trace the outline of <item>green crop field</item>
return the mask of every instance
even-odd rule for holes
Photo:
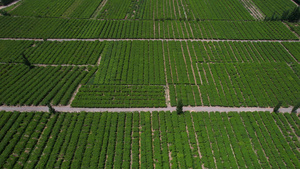
[[[300,163],[300,14],[299,1],[293,0],[0,0],[0,168],[78,168],[137,169],[166,168],[179,169],[232,168],[267,169],[271,168],[290,169],[300,169]]]
[[[300,155],[299,150],[300,144],[299,140],[300,132],[299,128],[300,122],[298,117],[294,114],[280,114],[265,112],[244,112],[240,113],[232,112],[227,113],[187,112],[179,116],[174,112],[161,112],[107,113],[61,113],[52,115],[48,113],[40,113],[0,112],[1,119],[0,142],[0,168],[7,168],[132,168],[199,168],[203,167],[210,168],[300,168]]]

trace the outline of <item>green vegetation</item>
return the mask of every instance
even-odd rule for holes
[[[85,67],[78,67],[64,66],[50,67],[52,66],[44,67],[39,67],[37,66],[29,70],[25,65],[8,65],[0,65],[1,71],[1,81],[0,104],[11,105],[45,105],[51,101],[55,105],[61,104],[62,105],[67,105],[72,96],[73,93],[79,84],[82,82],[83,84],[87,82],[86,78],[90,79],[90,76],[96,71],[94,67],[89,71],[85,70]]]
[[[95,42],[75,41],[63,41],[65,42],[49,41],[44,42],[38,41],[16,41],[0,40],[0,62],[17,63],[22,62],[22,57],[23,55],[28,59],[30,63],[35,64],[60,64],[83,65],[93,65],[97,64],[97,62],[105,46],[105,42],[93,41]]]
[[[228,113],[186,112],[179,117],[176,112],[152,112],[90,113],[58,113],[54,114],[42,113],[0,112],[1,119],[0,124],[0,168],[7,168],[38,168],[42,167],[53,168],[75,167],[88,168],[120,168],[129,168],[130,166],[138,168],[167,168],[171,166],[177,168],[201,168],[202,164],[206,168],[226,168],[230,167],[237,168],[241,167],[256,168],[299,168],[299,140],[296,138],[300,136],[299,119],[295,114],[282,113],[256,112]]]
[[[74,100],[71,105],[74,107],[104,107],[108,108],[113,107],[166,107],[165,99],[165,95],[163,86],[138,85],[129,85],[131,86],[123,85],[85,85],[80,88]]]
[[[21,38],[78,38],[80,39],[85,38],[124,39],[128,38],[137,39],[141,38],[148,39],[160,38],[169,39],[249,39],[253,40],[258,39],[298,39],[283,23],[276,21],[271,22],[239,21],[175,21],[171,20],[161,21],[139,20],[94,20],[72,19],[44,18],[7,17],[0,17],[0,24],[3,25],[0,33],[0,37]]]

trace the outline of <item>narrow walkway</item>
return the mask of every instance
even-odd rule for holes
[[[300,42],[300,40],[258,40],[241,40],[219,39],[47,39],[47,41],[194,41],[213,42]],[[0,38],[0,40],[21,40],[38,41],[43,41],[43,39],[22,38],[21,38]]]
[[[53,106],[53,107],[56,111],[63,112],[79,112],[83,111],[88,112],[120,112],[149,111],[151,112],[156,111],[176,111],[176,107],[158,108],[73,108],[69,106]],[[186,111],[190,111],[199,112],[204,111],[209,112],[213,112],[217,111],[222,112],[240,112],[251,111],[249,112],[258,111],[268,111],[272,112],[273,108],[248,107],[239,107],[241,108],[235,107],[201,107],[197,106],[199,107],[184,107],[183,110]],[[0,106],[0,111],[11,111],[28,112],[37,111],[48,112],[48,107],[46,106],[20,106],[22,107],[14,106]],[[283,113],[286,112],[290,113],[292,109],[292,107],[288,107],[290,108],[280,108],[279,111]],[[297,113],[300,113],[300,109],[298,109]]]
[[[0,6],[0,10],[11,6],[19,2],[20,1],[22,0],[18,0],[6,6]]]

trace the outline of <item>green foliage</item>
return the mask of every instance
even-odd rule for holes
[[[0,23],[1,27],[0,38],[15,38],[59,38],[70,39],[74,38],[113,39],[136,39],[140,38],[147,39],[200,39],[241,39],[254,40],[261,39],[265,40],[284,39],[292,39],[299,40],[282,22],[267,22],[245,21],[220,21],[216,20],[210,21],[175,21],[173,20],[169,21],[135,20],[131,21],[117,20],[97,20],[49,18],[13,17],[0,17]],[[173,29],[178,30],[171,33],[168,31]],[[140,30],[147,30],[145,31],[138,31]]]
[[[108,107],[106,108],[115,107],[166,107],[165,98],[164,94],[165,94],[163,86],[138,85],[129,85],[131,86],[123,85],[83,85],[79,90],[75,97],[74,101],[72,102],[71,106],[76,107]]]
[[[283,102],[281,101],[279,101],[277,105],[274,107],[273,112],[278,112],[278,111],[281,106]]]
[[[49,168],[73,166],[71,168],[79,166],[90,168],[131,168],[170,168],[170,166],[177,168],[181,167],[186,168],[217,168],[240,168],[244,167],[251,168],[296,168],[300,165],[298,148],[299,144],[297,138],[300,134],[300,130],[297,126],[300,121],[295,113],[245,112],[238,113],[234,112],[186,112],[179,117],[175,112],[120,112],[88,113],[84,112],[76,113],[61,113],[53,114],[38,112],[8,112],[0,111],[0,124],[1,128],[0,135],[0,168],[16,168],[21,161],[24,168],[39,168],[43,166]]]
[[[183,112],[183,106],[182,99],[178,99],[177,106],[176,107],[176,111],[178,115],[182,114]]]
[[[300,103],[299,103],[297,104],[293,107],[293,108],[291,112],[294,113],[296,113],[298,108],[300,107]]]
[[[74,92],[80,83],[83,78],[89,73],[82,68],[77,67],[65,66],[58,66],[38,67],[38,66],[33,69],[28,69],[27,66],[18,64],[20,65],[0,65],[1,69],[6,70],[1,76],[7,80],[1,81],[0,85],[1,90],[0,95],[0,103],[8,105],[46,105],[52,101],[53,105],[61,104],[66,105],[71,98]]]
[[[272,13],[274,14],[270,17],[265,16],[265,21],[276,21],[278,20],[292,22],[298,22],[300,19],[300,10],[299,6],[297,7],[295,7],[291,12],[288,10],[283,12],[281,16],[279,16],[275,13]]]
[[[54,114],[56,113],[56,110],[52,107],[50,103],[47,104],[47,105],[49,113]]]
[[[10,16],[10,14],[5,10],[0,10],[0,15],[6,16]]]
[[[34,67],[25,56],[26,55],[22,54],[22,57],[24,65],[28,66],[30,70],[31,69]]]

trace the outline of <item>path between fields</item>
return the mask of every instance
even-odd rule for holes
[[[147,111],[151,112],[156,111],[176,111],[176,107],[158,108],[75,108],[68,106],[53,106],[53,107],[56,111],[63,112],[83,112],[81,111],[90,112],[122,112]],[[269,111],[269,112],[273,111],[273,108],[248,107],[239,107],[241,108],[235,107],[203,107],[197,106],[199,107],[184,107],[183,110],[186,111],[190,111],[199,112],[203,111],[208,112],[213,112],[217,111],[222,112],[240,112],[251,111],[249,112],[258,111]],[[48,112],[48,107],[46,106],[0,106],[0,111],[11,111],[28,112],[37,111]],[[287,112],[291,113],[292,107],[288,107],[290,108],[281,108],[280,107],[279,112]],[[300,113],[300,109],[298,109],[297,113]]]
[[[194,41],[213,42],[300,42],[300,40],[241,40],[219,39],[47,39],[47,41]],[[0,40],[21,40],[38,41],[43,41],[43,39],[24,38],[0,38]]]
[[[20,1],[22,0],[18,0],[16,1],[11,3],[6,6],[0,6],[0,10],[11,6],[14,5]]]

